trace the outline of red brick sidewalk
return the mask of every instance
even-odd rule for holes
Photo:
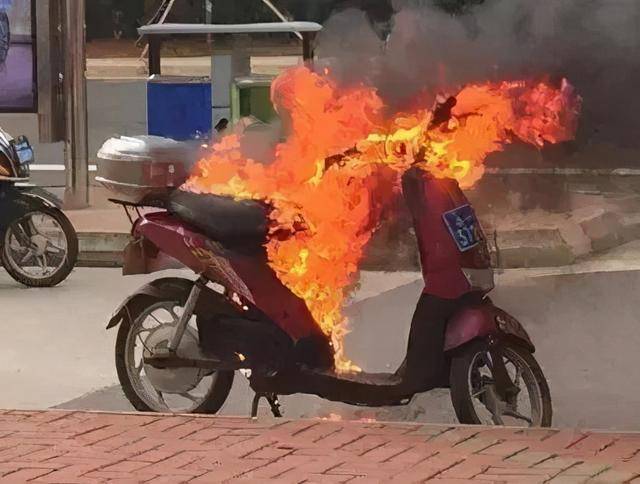
[[[240,480],[251,482],[274,481],[286,483],[341,482],[432,482],[437,483],[486,482],[551,482],[561,484],[585,482],[628,482],[640,475],[640,434],[593,433],[569,430],[526,430],[383,423],[272,420],[255,422],[242,418],[116,414],[50,411],[44,412],[0,411],[0,482],[86,483],[93,482],[210,483]]]

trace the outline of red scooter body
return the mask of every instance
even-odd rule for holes
[[[125,274],[153,272],[173,267],[165,254],[211,281],[217,282],[242,298],[244,303],[254,305],[262,311],[295,342],[305,338],[323,334],[303,301],[282,285],[264,257],[239,254],[228,250],[168,212],[158,212],[143,216],[135,224],[133,235],[139,242],[132,244],[125,259]],[[501,331],[521,340],[527,347],[533,350],[533,345],[527,333],[515,319],[502,310],[494,306],[488,297],[481,304],[471,307],[463,307],[450,321],[447,328],[444,351],[451,351],[472,341]],[[144,258],[143,270],[139,262]]]
[[[124,274],[149,273],[184,265],[199,275],[198,281],[170,278],[159,279],[145,286],[125,300],[110,321],[108,327],[115,327],[122,321],[132,322],[131,316],[155,301],[176,301],[185,308],[185,313],[196,316],[200,349],[186,352],[180,350],[181,332],[171,337],[175,349],[159,349],[144,358],[145,364],[157,369],[197,368],[216,371],[251,370],[250,385],[256,393],[252,414],[257,413],[257,398],[266,395],[274,410],[278,404],[274,396],[300,393],[315,394],[325,399],[357,405],[376,406],[402,405],[408,403],[415,391],[428,391],[428,388],[408,390],[398,374],[339,373],[334,369],[332,341],[321,330],[303,301],[282,284],[268,263],[264,247],[256,242],[243,246],[241,241],[224,245],[206,234],[212,231],[199,219],[167,211],[143,215],[135,222],[133,230],[134,241],[125,249]],[[450,353],[453,360],[475,341],[489,348],[499,348],[500,342],[509,340],[530,352],[535,351],[530,339],[520,324],[485,297],[478,305],[461,308],[448,322],[444,351]],[[512,386],[503,366],[498,365],[493,372],[497,375],[495,392],[504,401],[508,400]],[[448,369],[436,385],[449,386]]]
[[[253,304],[262,311],[287,334],[295,341],[323,334],[303,301],[288,290],[279,280],[267,263],[266,258],[262,252],[248,255],[230,251],[167,212],[159,212],[146,215],[138,220],[133,230],[134,238],[148,241],[157,249],[135,256],[143,255],[147,262],[145,266],[157,271],[168,267],[160,254],[167,254],[195,272],[225,287],[231,294],[235,293],[243,299],[243,304]]]

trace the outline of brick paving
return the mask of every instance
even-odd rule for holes
[[[244,418],[48,411],[38,412],[0,411],[0,482],[71,483],[115,482],[176,483],[213,483],[230,481],[300,483],[387,482],[480,483],[555,483],[559,484],[640,482],[640,433],[603,433],[568,430],[494,428],[427,425],[396,423],[274,419],[254,421]]]

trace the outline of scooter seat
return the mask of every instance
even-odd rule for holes
[[[265,243],[267,232],[267,208],[261,203],[250,200],[236,200],[231,197],[208,194],[198,194],[176,189],[169,197],[168,210],[176,216],[202,232],[209,237],[226,245],[259,245]]]

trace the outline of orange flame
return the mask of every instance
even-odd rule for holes
[[[433,111],[424,108],[392,117],[385,116],[385,106],[375,89],[365,86],[341,89],[331,79],[327,70],[322,76],[305,67],[297,67],[284,72],[272,85],[272,100],[289,135],[286,141],[277,146],[273,163],[266,165],[242,157],[239,135],[230,135],[214,146],[211,155],[198,163],[194,172],[183,188],[191,191],[267,200],[275,207],[270,215],[275,229],[292,228],[302,222],[306,229],[285,240],[270,238],[267,244],[269,263],[286,286],[303,299],[324,332],[332,337],[337,370],[357,370],[356,366],[345,357],[342,342],[347,330],[347,322],[342,313],[345,292],[357,271],[365,247],[399,189],[401,173],[414,162],[439,177],[456,178],[463,187],[470,187],[480,179],[484,171],[483,162],[487,154],[501,149],[514,136],[537,146],[572,139],[575,129],[581,101],[565,81],[559,90],[546,83],[533,84],[520,82],[466,86],[457,96],[457,103],[449,120],[435,127]]]

